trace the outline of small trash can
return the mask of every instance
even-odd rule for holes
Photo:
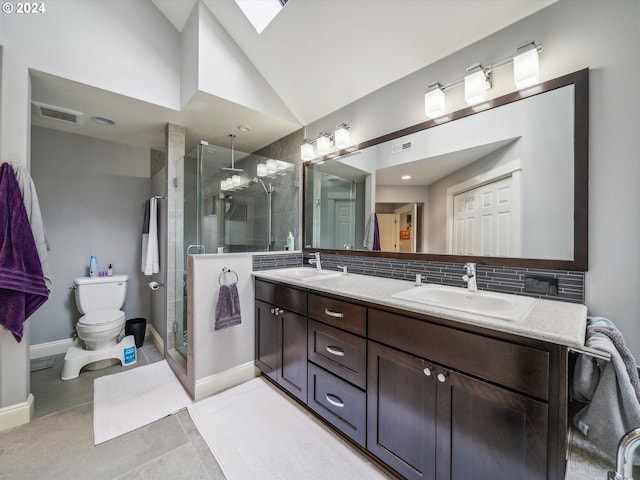
[[[126,321],[125,326],[125,335],[133,335],[134,337],[136,348],[140,348],[143,344],[145,335],[146,327],[146,319],[142,318],[135,318]]]

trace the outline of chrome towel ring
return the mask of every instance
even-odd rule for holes
[[[227,267],[223,267],[222,271],[219,277],[219,285],[223,285],[223,280],[225,277],[223,276],[227,273],[230,273],[234,275],[235,275],[235,282],[231,282],[233,283],[237,283],[239,279],[237,273]]]

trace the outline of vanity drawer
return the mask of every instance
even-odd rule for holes
[[[306,316],[307,314],[307,293],[303,291],[291,288],[278,284],[262,281],[256,278],[255,285],[255,298],[286,310]]]
[[[308,297],[308,317],[321,322],[329,324],[358,335],[366,336],[366,307],[361,306],[338,300],[328,298],[310,293]]]
[[[549,352],[525,346],[408,317],[374,309],[369,309],[369,338],[376,341],[443,365],[524,393],[545,400],[549,400]]]
[[[308,359],[331,372],[363,389],[366,387],[366,339],[309,319],[308,334]]]
[[[366,430],[366,394],[352,385],[316,366],[312,363],[308,364],[308,406],[319,415],[361,446],[365,448]]]

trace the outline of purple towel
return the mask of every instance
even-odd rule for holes
[[[241,317],[239,297],[236,285],[234,282],[233,284],[220,286],[218,302],[217,302],[215,314],[215,330],[219,330],[225,328],[242,323],[241,322]]]
[[[0,167],[0,324],[12,332],[17,341],[21,341],[23,334],[23,322],[48,299],[48,293],[37,249],[14,171],[8,163],[3,163]]]

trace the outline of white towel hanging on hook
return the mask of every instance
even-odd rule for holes
[[[149,206],[148,233],[143,233],[142,238],[142,261],[141,270],[146,275],[151,275],[159,272],[159,255],[157,219],[157,197],[152,197],[149,201]]]

